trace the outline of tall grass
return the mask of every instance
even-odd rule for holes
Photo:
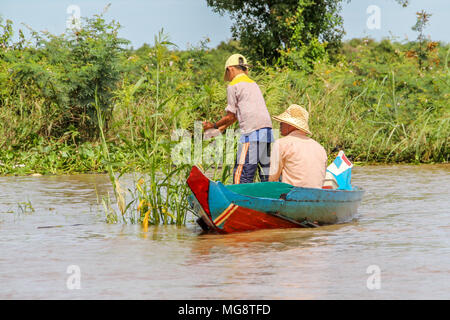
[[[141,148],[135,148],[135,144],[139,142],[131,129],[130,140],[125,136],[120,136],[120,142],[135,150],[135,155],[145,167],[145,173],[135,184],[134,190],[129,190],[128,196],[131,200],[125,205],[125,195],[115,174],[112,166],[108,149],[108,144],[105,138],[102,112],[96,100],[96,106],[100,136],[102,143],[104,157],[118,207],[124,222],[141,223],[146,228],[151,224],[172,224],[181,225],[185,224],[187,214],[191,210],[188,204],[187,198],[190,193],[185,182],[190,168],[187,164],[175,166],[171,158],[172,141],[165,139],[164,135],[160,134],[161,126],[172,123],[177,113],[171,115],[166,122],[161,118],[164,114],[162,109],[171,99],[160,100],[160,79],[161,67],[164,63],[164,53],[171,44],[161,31],[155,39],[154,49],[156,58],[156,100],[154,106],[154,111],[150,114],[146,112],[143,116],[145,120],[140,128],[140,136]],[[110,200],[103,200],[105,210],[108,222],[115,222],[119,220],[112,209]],[[127,102],[132,100],[135,92],[143,82],[142,77],[126,95]],[[128,123],[135,123],[136,117],[132,114],[128,116]]]
[[[102,112],[96,101],[96,106],[98,121],[104,159],[113,189],[118,209],[121,214],[123,223],[140,223],[146,228],[151,224],[172,224],[181,225],[185,224],[187,215],[190,210],[187,199],[189,192],[186,182],[189,165],[183,165],[176,167],[171,163],[170,154],[170,143],[161,141],[155,131],[150,143],[146,145],[152,148],[152,152],[147,155],[137,151],[137,155],[147,164],[145,173],[135,184],[135,189],[128,189],[128,196],[122,188],[119,179],[121,175],[117,176],[114,170],[104,133]],[[116,223],[120,220],[114,209],[109,196],[103,198],[102,201],[108,223]],[[131,198],[127,204],[125,198]],[[130,143],[125,139],[123,143]],[[145,130],[151,130],[148,126]]]

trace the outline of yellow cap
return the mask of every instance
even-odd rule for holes
[[[227,60],[225,64],[225,69],[224,80],[226,80],[226,71],[228,67],[233,66],[239,66],[250,67],[250,66],[247,61],[247,60],[243,55],[239,54],[232,54]]]

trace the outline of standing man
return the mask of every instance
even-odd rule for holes
[[[247,183],[253,183],[257,170],[262,183],[268,180],[270,164],[270,145],[273,140],[272,127],[272,122],[259,86],[253,80],[248,77],[248,64],[246,58],[240,54],[234,54],[227,59],[225,66],[225,71],[224,80],[230,82],[227,88],[227,98],[228,104],[225,110],[227,114],[214,124],[209,122],[203,122],[203,130],[215,128],[223,131],[238,119],[241,135],[233,175],[233,180],[234,184]]]
[[[270,161],[270,174],[269,181],[279,181],[280,176],[282,177],[281,181],[297,187],[322,188],[324,182],[327,166],[327,155],[325,150],[318,142],[307,136],[311,134],[308,124],[309,113],[303,107],[293,104],[285,112],[278,116],[273,117],[275,120],[280,121],[280,133],[284,137],[275,141],[272,149],[272,153]]]

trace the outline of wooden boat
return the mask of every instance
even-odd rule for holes
[[[208,179],[195,165],[191,170],[187,183],[194,195],[190,199],[191,205],[200,217],[197,221],[204,230],[222,233],[227,233],[249,231],[261,229],[314,227],[331,224],[347,222],[353,218],[362,199],[364,191],[356,186],[352,191],[308,188],[300,188],[280,182],[269,182],[233,185],[224,185],[220,182],[214,182]]]

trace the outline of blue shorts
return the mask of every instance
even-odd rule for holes
[[[271,143],[264,141],[249,141],[244,143],[240,143],[238,147],[238,151],[233,174],[233,184],[249,183],[253,183],[257,172],[262,183],[268,181],[270,165],[270,155]]]

